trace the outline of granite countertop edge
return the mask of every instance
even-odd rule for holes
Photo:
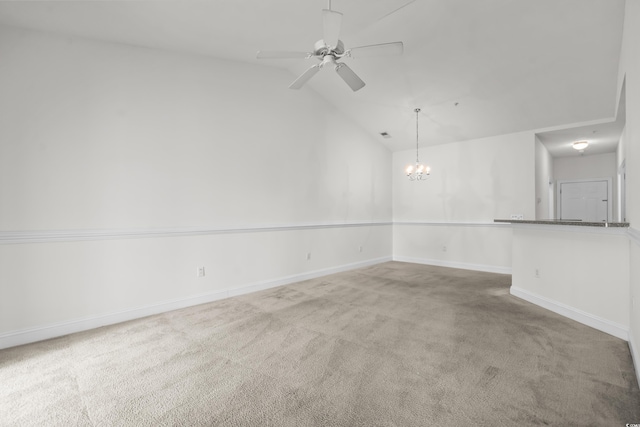
[[[524,220],[502,219],[494,219],[494,222],[499,223],[525,224],[548,225],[576,226],[587,227],[616,227],[620,228],[629,227],[629,223],[625,222],[588,222],[582,221],[560,220]]]

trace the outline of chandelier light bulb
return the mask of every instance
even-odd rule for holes
[[[416,163],[415,165],[408,165],[405,170],[407,176],[411,181],[418,180],[425,180],[429,177],[431,168],[420,163]]]

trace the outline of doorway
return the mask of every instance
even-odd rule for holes
[[[621,222],[626,222],[626,160],[624,160],[619,168],[618,175],[618,212],[618,220]]]

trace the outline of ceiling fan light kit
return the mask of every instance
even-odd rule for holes
[[[361,57],[387,55],[402,54],[403,50],[403,42],[384,43],[357,47],[345,50],[343,42],[339,39],[342,23],[343,13],[331,10],[331,2],[328,9],[322,9],[323,25],[323,38],[317,41],[312,52],[274,51],[259,51],[256,59],[303,59],[316,58],[321,62],[310,67],[289,86],[290,89],[299,89],[325,66],[332,66],[336,72],[342,79],[354,92],[364,88],[365,82],[346,64],[338,61],[345,57],[354,58]]]

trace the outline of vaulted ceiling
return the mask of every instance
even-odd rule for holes
[[[415,108],[420,106],[420,141],[424,146],[568,124],[613,119],[616,100],[617,71],[621,45],[624,9],[624,0],[333,0],[331,8],[344,14],[340,39],[349,47],[396,41],[404,41],[404,53],[400,56],[343,59],[368,85],[355,93],[330,70],[323,70],[303,88],[325,98],[339,110],[392,150],[411,149],[415,144]],[[0,24],[36,29],[134,45],[189,52],[264,66],[282,67],[291,73],[291,81],[315,63],[316,59],[256,60],[257,50],[312,51],[314,43],[322,37],[322,10],[330,6],[327,0],[228,0],[200,1],[183,0],[179,1],[0,1]],[[387,132],[392,138],[382,139],[380,132]]]

